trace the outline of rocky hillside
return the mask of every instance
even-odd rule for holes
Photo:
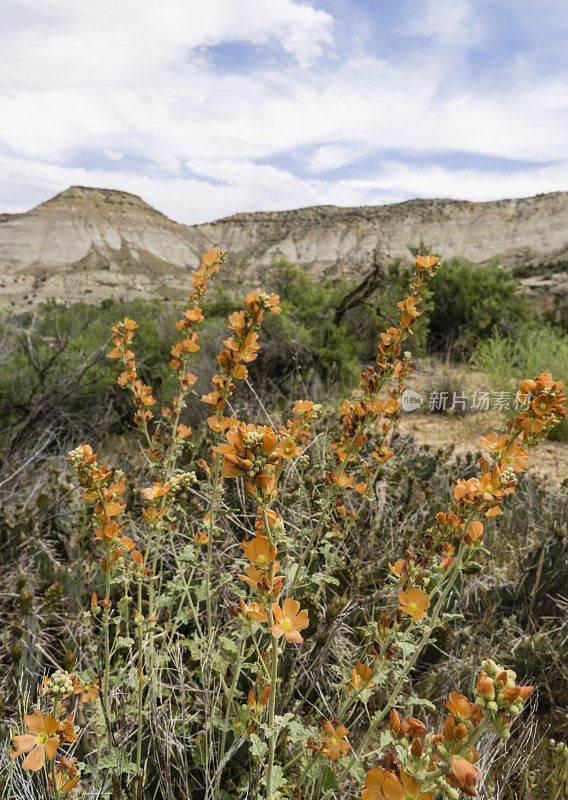
[[[119,191],[73,187],[27,213],[0,216],[0,305],[19,307],[48,299],[100,301],[106,297],[169,297],[182,295],[187,285],[187,267],[195,265],[202,251],[215,243],[230,251],[233,283],[252,284],[275,257],[283,256],[318,275],[364,275],[376,250],[384,260],[399,256],[408,259],[408,246],[424,241],[446,257],[459,255],[481,264],[498,257],[503,267],[519,269],[523,282],[537,304],[557,313],[568,312],[568,192],[482,203],[448,200],[417,200],[375,207],[346,208],[323,206],[280,212],[245,213],[193,227],[173,222],[134,195]]]

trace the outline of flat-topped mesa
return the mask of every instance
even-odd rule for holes
[[[216,243],[231,255],[224,280],[253,288],[274,260],[283,257],[318,276],[361,276],[370,269],[376,250],[386,259],[410,259],[408,247],[423,242],[447,259],[456,255],[481,264],[497,258],[504,267],[523,267],[525,285],[539,304],[547,302],[552,310],[568,309],[568,276],[562,265],[568,262],[568,192],[557,192],[533,197],[484,202],[444,199],[416,199],[389,205],[352,207],[324,205],[281,211],[239,213],[216,221],[191,226],[174,222],[136,195],[117,190],[73,186],[28,212],[14,215],[0,215],[0,305],[26,306],[48,299],[100,301],[106,297],[183,296],[189,280],[188,267],[198,265],[201,253]],[[538,267],[551,264],[558,265],[550,274]]]
[[[91,209],[103,209],[107,210],[120,208],[124,209],[128,208],[135,209],[166,218],[163,214],[144,201],[140,196],[121,190],[79,186],[72,186],[37,206],[33,210],[58,208],[70,210],[74,207],[81,205]]]

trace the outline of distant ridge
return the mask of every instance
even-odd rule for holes
[[[417,199],[389,205],[352,207],[316,206],[286,211],[241,213],[205,224],[189,226],[172,221],[136,195],[115,190],[73,186],[26,213],[0,215],[0,306],[21,308],[47,300],[99,302],[107,297],[180,297],[186,292],[189,266],[194,267],[203,251],[215,243],[231,253],[225,277],[234,285],[251,286],[273,259],[284,256],[316,275],[364,275],[376,250],[384,259],[409,258],[407,246],[424,241],[447,258],[459,255],[481,264],[498,257],[504,268],[523,267],[523,282],[538,303],[560,314],[568,308],[568,274],[563,267],[568,261],[568,192],[556,192],[527,198],[482,202],[441,199]],[[542,267],[557,264],[557,268],[544,272]]]

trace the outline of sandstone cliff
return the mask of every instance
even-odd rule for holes
[[[251,285],[275,257],[283,256],[318,275],[363,275],[377,248],[384,258],[408,257],[408,246],[424,241],[447,258],[456,255],[484,264],[497,257],[505,268],[524,268],[522,281],[539,305],[563,314],[568,307],[568,192],[482,203],[448,200],[415,200],[386,206],[347,208],[324,206],[281,212],[247,213],[192,227],[174,222],[136,196],[120,191],[73,187],[27,213],[0,216],[0,304],[18,307],[50,299],[99,301],[107,297],[182,296],[187,286],[188,266],[195,266],[201,252],[214,243],[231,252],[231,282]]]

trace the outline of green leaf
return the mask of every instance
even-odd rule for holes
[[[194,587],[195,595],[198,602],[202,602],[205,601],[207,593],[207,587],[205,581],[203,581]]]
[[[460,613],[444,613],[441,619],[441,623],[444,624],[451,621],[464,618],[462,614]]]
[[[250,750],[253,757],[261,761],[264,759],[268,751],[267,744],[262,741],[256,734],[252,733],[250,736],[250,740],[251,746]]]
[[[296,719],[293,719],[288,722],[287,730],[288,728],[288,736],[291,742],[304,744],[310,736],[316,738],[318,731],[313,727],[308,727],[304,725]]]
[[[336,774],[330,765],[326,764],[323,769],[322,778],[322,789],[325,791],[329,790],[336,791],[340,789]]]
[[[237,654],[237,646],[235,641],[227,636],[221,635],[219,639],[223,646],[226,651],[236,660]]]
[[[115,648],[127,647],[131,647],[135,644],[133,638],[120,636],[115,640]]]
[[[436,710],[436,705],[429,700],[423,698],[419,698],[415,696],[411,696],[405,700],[405,705],[411,708],[414,706],[419,706],[427,708],[432,710]]]

